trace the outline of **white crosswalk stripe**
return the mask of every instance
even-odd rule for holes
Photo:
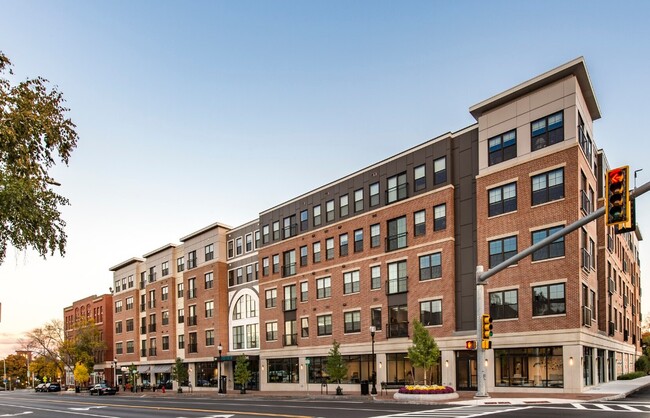
[[[571,405],[577,409],[587,409],[586,407],[579,403],[572,403]]]
[[[606,405],[602,404],[591,404],[601,409],[608,411],[613,411],[616,409],[613,409]]]
[[[571,404],[575,409],[586,410],[598,410],[609,411],[624,412],[628,411],[633,412],[643,412],[647,413],[650,412],[650,404],[628,403],[609,403],[605,404],[601,403],[588,403],[584,404],[578,403],[573,403]]]
[[[466,418],[481,417],[506,412],[531,408],[529,406],[517,407],[510,406],[506,407],[484,406],[463,406],[459,407],[446,408],[422,411],[418,411],[381,416],[373,418]]]

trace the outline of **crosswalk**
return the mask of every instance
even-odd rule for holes
[[[381,416],[372,418],[465,418],[480,417],[507,412],[526,409],[530,408],[530,406],[517,406],[509,405],[507,406],[463,406],[430,410],[401,413]]]
[[[623,412],[627,411],[632,412],[650,412],[650,404],[626,403],[572,403],[571,405],[575,408],[581,410],[608,411]]]

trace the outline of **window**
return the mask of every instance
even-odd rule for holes
[[[320,242],[317,242],[313,243],[313,262],[315,263],[319,263],[321,260],[321,246]]]
[[[544,247],[534,252],[532,256],[532,261],[537,261],[552,258],[562,257],[565,253],[564,242],[564,237],[561,237]],[[564,225],[532,232],[532,241],[533,245],[564,228]]]
[[[259,335],[259,328],[258,324],[254,323],[256,324],[250,324],[246,325],[246,336],[247,340],[248,348],[256,348],[258,347]]]
[[[196,250],[189,252],[188,255],[187,268],[190,269],[195,268],[197,265],[197,261]]]
[[[516,183],[512,183],[488,190],[488,197],[489,203],[488,212],[488,216],[496,216],[505,213],[512,212],[517,210],[517,202]]]
[[[489,250],[489,264],[490,268],[494,267],[504,261],[517,254],[517,238],[518,237],[514,236],[493,240],[488,242]]]
[[[426,214],[425,210],[421,210],[414,213],[414,236],[420,236],[426,234]]]
[[[407,291],[407,265],[406,261],[401,261],[397,262],[388,264],[388,294],[403,293]]]
[[[254,281],[253,280],[253,265],[247,265],[246,268],[246,282]]]
[[[252,234],[247,234],[245,237],[245,251],[248,252],[252,251],[253,247],[253,241]]]
[[[297,231],[296,230],[297,226],[296,224],[295,215],[290,215],[292,216],[286,217],[283,220],[283,239],[289,238],[296,235]]]
[[[354,192],[354,209],[355,213],[358,212],[362,211],[364,207],[363,200],[363,189],[359,189]]]
[[[539,316],[561,314],[566,313],[565,304],[565,286],[563,282],[559,284],[547,285],[535,287],[533,289],[533,316]]]
[[[446,204],[442,204],[434,207],[434,231],[438,231],[446,229]]]
[[[123,344],[122,342],[118,342],[117,344],[116,342],[116,354],[123,354]]]
[[[262,229],[262,243],[265,244],[269,243],[270,241],[270,230],[269,225],[264,225]]]
[[[423,164],[414,168],[414,191],[418,191],[426,188],[426,165]]]
[[[378,182],[371,184],[369,187],[370,207],[373,207],[379,205],[380,201],[379,186],[379,182]]]
[[[388,221],[387,251],[390,251],[406,247],[407,245],[407,237],[406,216],[402,217],[391,220]]]
[[[408,191],[406,177],[406,173],[402,173],[395,176],[389,177],[387,180],[387,189],[386,193],[387,197],[387,203],[392,203],[397,201],[402,200],[408,197]]]
[[[349,196],[346,194],[342,196],[340,196],[339,203],[340,203],[339,208],[339,215],[340,217],[344,217],[348,215],[349,211]]]
[[[348,254],[348,235],[346,232],[345,234],[341,234],[339,237],[339,256],[347,256]]]
[[[441,257],[441,253],[436,253],[419,257],[419,261],[420,281],[427,280],[443,277],[442,276]]]
[[[371,248],[379,247],[381,242],[380,235],[380,224],[374,224],[370,226],[370,237],[371,241],[370,242]]]
[[[246,348],[244,346],[244,326],[236,326],[234,327],[233,328],[233,349],[237,350]]]
[[[447,180],[446,161],[446,157],[441,157],[441,158],[434,160],[434,185],[445,183]]]
[[[318,327],[317,336],[329,335],[333,334],[332,333],[332,318],[331,314],[327,315],[317,316],[317,321]]]
[[[278,221],[274,221],[272,224],[272,228],[273,240],[276,241],[280,239],[280,222]]]
[[[343,274],[344,282],[344,294],[358,293],[360,290],[360,283],[359,270],[351,272],[347,272]]]
[[[317,205],[313,207],[313,222],[314,226],[318,226],[321,225],[321,206],[319,205]]]
[[[228,241],[227,245],[228,247],[227,252],[228,250],[228,258],[233,258],[234,256],[234,241],[230,240],[232,241]]]
[[[269,259],[270,258],[266,257],[264,258],[263,259],[263,276],[268,276],[269,272]]]
[[[177,298],[182,298],[184,295],[184,285],[183,283],[179,283],[177,286]]]
[[[184,323],[184,308],[179,308],[177,312],[177,322],[180,323]]]
[[[379,289],[381,286],[381,270],[380,266],[372,266],[371,268],[370,266],[371,284],[371,289]]]
[[[564,198],[563,168],[559,168],[548,172],[533,176],[532,179],[532,206]]]
[[[197,305],[189,305],[188,308],[188,325],[190,326],[197,325]]]
[[[261,231],[257,230],[254,232],[255,240],[255,249],[259,248],[260,244],[260,232]]]
[[[327,298],[331,297],[331,277],[325,277],[316,280],[317,288],[317,299]]]
[[[518,318],[518,290],[514,289],[515,290],[509,290],[493,292],[489,293],[490,311],[490,315],[495,319],[507,319]]]
[[[127,346],[126,350],[127,354],[131,354],[134,353],[134,342],[132,341],[127,341]]]
[[[244,282],[243,277],[243,268],[240,267],[235,270],[236,274],[236,284],[241,284]]]
[[[149,308],[155,308],[156,305],[155,290],[151,290],[150,292],[149,290]]]
[[[289,311],[296,310],[297,305],[296,288],[295,283],[290,285],[284,286],[284,290],[283,309],[285,311]]]
[[[128,288],[133,288],[134,286],[134,277],[135,276],[131,275],[129,276],[128,277]]]
[[[150,283],[155,281],[157,277],[155,270],[155,267],[150,267],[149,270],[149,277],[148,275],[149,281]]]
[[[115,302],[115,312],[118,313],[122,311],[122,307],[123,303],[121,300]]]
[[[420,302],[420,320],[423,325],[427,326],[438,325],[442,325],[442,300],[434,300],[428,301]]]
[[[169,273],[169,263],[170,262],[166,261],[162,263],[161,269],[161,273],[163,277],[168,275]]]
[[[309,336],[309,322],[308,318],[304,317],[305,318],[301,318],[301,337],[305,338]]]
[[[305,281],[300,283],[301,293],[300,298],[301,302],[305,302],[308,301],[308,282]]]
[[[308,263],[308,251],[307,246],[301,246],[300,249],[300,265],[302,266],[306,266]]]
[[[363,251],[363,229],[359,229],[354,231],[354,251],[355,253]]]
[[[279,254],[276,254],[272,256],[272,269],[273,273],[279,273],[280,264],[279,259],[280,261]]]
[[[355,311],[351,312],[344,312],[344,332],[347,333],[360,332],[361,328],[360,319],[360,311]]]
[[[167,286],[165,286],[161,288],[161,300],[164,301],[168,300],[169,296],[169,287]]]
[[[205,254],[205,261],[208,261],[213,259],[214,257],[214,244],[210,244],[204,247]]]
[[[211,272],[207,273],[206,273],[204,277],[205,279],[205,289],[208,289],[213,288],[213,273]]]
[[[535,151],[560,142],[564,141],[563,116],[563,112],[558,112],[544,118],[531,122],[531,150]]]
[[[330,200],[326,202],[326,222],[330,222],[334,220],[334,200]]]
[[[378,308],[371,308],[371,325],[376,327],[376,331],[378,331],[382,330],[382,320],[381,309],[380,307]]]
[[[115,332],[117,334],[118,334],[122,333],[122,329],[123,329],[122,325],[122,321],[118,321],[117,323],[116,321]]]
[[[207,301],[209,302],[205,302],[205,318],[209,318],[213,317],[214,307],[214,302],[212,301]]]
[[[169,323],[169,312],[167,311],[163,311],[161,315],[161,321],[162,325],[168,325]]]
[[[270,322],[266,323],[266,340],[269,341],[276,341],[278,338],[278,326],[277,322],[273,321],[275,322]]]
[[[162,349],[165,350],[169,350],[169,336],[163,336],[162,339]]]
[[[133,309],[134,303],[134,298],[132,297],[127,297],[126,300],[126,310],[130,310]]]
[[[277,295],[277,289],[273,288],[275,289],[270,289],[266,290],[265,294],[266,296],[266,308],[271,308],[276,307]]]
[[[197,342],[198,340],[197,333],[195,332],[191,332],[187,335],[189,336],[188,351],[188,352],[192,353],[196,353],[198,350],[198,346]]]
[[[501,135],[488,139],[488,163],[490,166],[517,157],[516,136],[516,131],[512,130]]]
[[[208,346],[213,346],[214,344],[214,330],[206,330],[205,333],[205,345]]]
[[[288,277],[296,274],[296,253],[294,249],[292,249],[283,253],[283,277]]]
[[[330,260],[334,258],[334,238],[327,238],[326,241],[326,260]]]
[[[132,319],[127,319],[126,322],[126,330],[127,332],[131,332],[134,331],[134,320]]]
[[[304,231],[308,229],[308,210],[304,210],[300,212],[300,219],[301,231]]]
[[[178,343],[178,349],[181,350],[185,348],[184,339],[184,334],[180,334],[177,339]]]

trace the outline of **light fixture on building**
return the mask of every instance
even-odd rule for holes
[[[571,356],[569,360],[569,365],[572,366],[573,366],[573,357]]]
[[[449,361],[447,360],[445,360],[445,367],[448,368],[449,366]]]

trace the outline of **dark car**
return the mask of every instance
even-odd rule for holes
[[[45,391],[48,392],[60,392],[61,390],[61,385],[58,383],[48,383],[47,382]]]
[[[115,388],[107,386],[106,384],[100,383],[101,384],[96,384],[92,387],[91,387],[89,391],[90,395],[97,394],[98,396],[107,395],[113,395],[117,394]]]
[[[172,389],[173,383],[171,380],[169,380],[162,382],[162,381],[157,384],[156,388],[158,389],[162,389],[163,387],[166,389]]]

